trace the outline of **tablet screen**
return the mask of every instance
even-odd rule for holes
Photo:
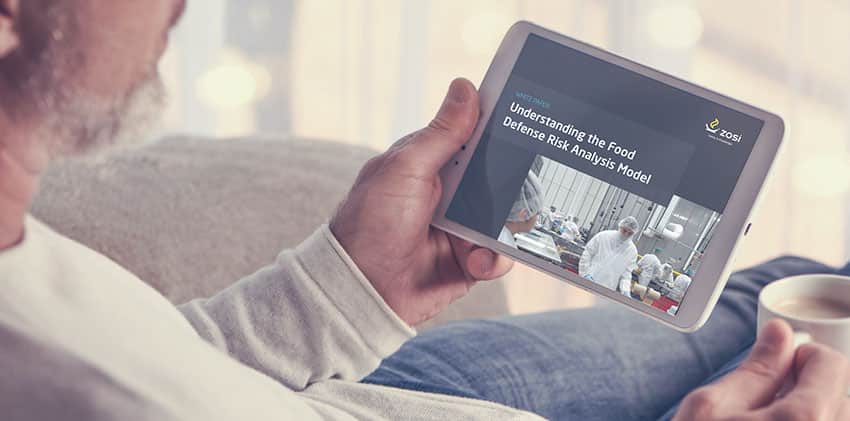
[[[764,122],[695,95],[533,34],[527,38],[450,205],[445,217],[553,265],[553,270],[575,272],[585,279],[674,315],[691,283]]]

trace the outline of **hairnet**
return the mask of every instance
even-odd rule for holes
[[[629,216],[620,221],[618,225],[619,228],[626,228],[636,233],[639,229],[638,222],[635,217]]]
[[[525,222],[540,212],[543,207],[543,188],[536,174],[529,170],[528,175],[523,184],[517,199],[514,203],[507,219],[508,222]],[[524,215],[521,213],[524,209],[528,212]]]
[[[658,265],[660,267],[661,263],[657,256],[654,254],[648,253],[642,257],[640,261],[645,263],[646,264]]]

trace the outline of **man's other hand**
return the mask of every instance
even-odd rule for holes
[[[493,252],[457,238],[430,226],[431,219],[440,200],[442,191],[439,171],[469,139],[478,120],[479,106],[477,92],[472,84],[464,79],[455,79],[440,109],[428,126],[401,139],[385,152],[367,162],[330,224],[331,231],[387,304],[408,324],[415,325],[433,317],[453,301],[463,296],[476,281],[498,278],[508,272],[512,265],[510,260]]]
[[[846,358],[838,352],[818,344],[804,344],[795,351],[793,345],[793,333],[786,322],[775,320],[766,325],[760,334],[748,358],[733,372],[715,383],[698,389],[687,396],[674,420],[830,420],[850,420],[850,399],[846,396],[850,385],[850,366]],[[776,398],[790,373],[796,381],[788,391]]]

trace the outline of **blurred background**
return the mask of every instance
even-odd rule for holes
[[[337,140],[382,150],[402,135],[424,125],[436,110],[450,81],[458,75],[479,83],[505,31],[516,20],[531,21],[782,115],[787,125],[786,143],[753,221],[753,229],[741,245],[734,267],[747,266],[780,254],[802,254],[838,266],[850,257],[850,37],[850,0],[768,0],[742,2],[729,0],[465,0],[208,0],[192,1],[166,55],[163,70],[173,100],[160,135],[177,132],[223,137],[259,133],[291,134]],[[594,298],[521,266],[510,275],[510,305],[514,312],[589,305]]]

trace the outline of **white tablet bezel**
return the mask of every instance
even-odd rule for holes
[[[773,114],[587,44],[522,20],[513,25],[504,38],[479,89],[481,112],[479,122],[469,142],[441,171],[443,194],[432,223],[436,227],[482,246],[489,248],[581,288],[616,301],[681,331],[694,331],[705,323],[718,299],[730,274],[731,258],[744,232],[763,185],[767,178],[783,138],[784,124],[781,118]],[[504,87],[529,34],[534,34],[687,92],[764,121],[764,125],[728,202],[722,217],[706,250],[701,264],[675,316],[584,279],[577,275],[503,244],[492,238],[447,219],[445,214]]]

